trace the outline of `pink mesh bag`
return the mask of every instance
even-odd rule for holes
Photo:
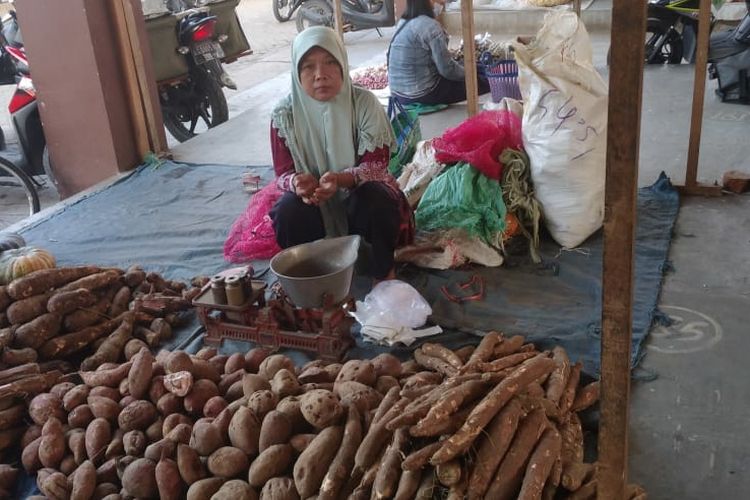
[[[246,209],[235,221],[224,244],[224,259],[230,262],[239,263],[257,259],[269,259],[281,250],[276,241],[275,234],[269,212],[283,193],[276,186],[275,181],[272,182],[253,195]]]
[[[466,120],[456,127],[448,130],[440,137],[433,140],[433,145],[436,152],[435,159],[441,163],[454,163],[459,161],[468,163],[490,178],[500,180],[503,166],[498,159],[505,148],[522,149],[521,121],[519,117],[511,112],[503,110],[486,111]]]

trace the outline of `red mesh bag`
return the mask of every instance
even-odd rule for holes
[[[269,212],[283,193],[276,186],[275,181],[272,182],[253,195],[246,210],[236,219],[231,228],[228,236],[224,244],[224,257],[227,261],[237,263],[245,262],[256,259],[267,259],[272,257],[281,250],[276,241],[275,234]]]
[[[522,149],[521,122],[520,117],[509,111],[492,110],[483,112],[466,120],[456,127],[448,130],[440,137],[433,140],[433,145],[436,152],[435,159],[441,163],[467,162],[488,177],[497,180],[501,178],[503,165],[499,161],[500,154],[507,148]]]

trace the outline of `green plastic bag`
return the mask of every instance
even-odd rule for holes
[[[388,108],[388,116],[390,120],[397,143],[397,148],[391,152],[391,156],[388,169],[391,174],[397,177],[401,174],[403,166],[410,162],[415,153],[417,144],[422,138],[418,111],[405,109],[397,100],[390,98]]]
[[[505,230],[506,208],[503,201],[501,188],[499,182],[488,178],[469,164],[460,163],[448,169],[431,182],[421,199],[415,214],[417,229],[427,231],[442,229],[461,228],[473,236],[479,236],[490,245],[497,240],[497,235]]]

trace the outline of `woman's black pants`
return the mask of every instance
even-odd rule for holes
[[[373,275],[376,279],[382,279],[390,272],[394,264],[394,252],[400,228],[400,214],[398,202],[394,199],[387,187],[377,182],[367,182],[352,190],[346,201],[349,230],[350,234],[360,235],[372,246],[374,263],[372,263]],[[278,244],[283,248],[317,240],[325,237],[325,229],[320,211],[317,206],[304,203],[300,197],[291,192],[285,192],[270,212]]]

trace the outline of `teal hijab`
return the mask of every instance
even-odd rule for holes
[[[297,172],[313,174],[318,179],[327,172],[340,172],[355,165],[358,157],[367,152],[385,146],[392,147],[395,142],[391,127],[383,108],[373,94],[366,90],[353,86],[349,73],[346,51],[336,32],[327,27],[317,26],[306,29],[295,38],[292,48],[292,89],[290,95],[280,101],[273,112],[272,123],[286,143],[291,153]],[[310,97],[302,87],[299,76],[299,65],[305,54],[314,47],[319,47],[329,52],[338,62],[342,69],[343,81],[341,90],[333,99],[323,102]],[[320,205],[327,238],[349,234],[344,202],[346,194],[340,189],[332,198]]]

